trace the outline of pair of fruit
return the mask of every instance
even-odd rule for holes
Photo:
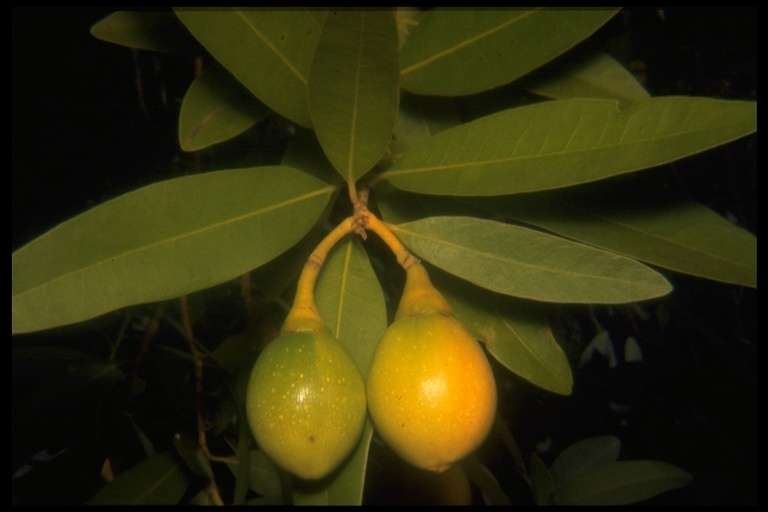
[[[417,263],[408,268],[405,289],[394,320],[377,345],[366,386],[355,364],[340,343],[328,332],[315,310],[291,311],[283,327],[283,334],[265,349],[253,367],[247,390],[247,415],[254,436],[262,449],[279,465],[289,472],[303,479],[321,479],[337,468],[356,446],[363,428],[367,407],[376,430],[382,438],[401,458],[420,468],[441,472],[476,449],[489,432],[495,415],[496,401],[495,382],[485,355],[477,342],[453,315],[453,311],[443,297],[432,285],[423,266]]]

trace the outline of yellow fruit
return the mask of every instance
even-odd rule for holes
[[[326,332],[291,332],[281,336],[268,345],[257,360],[251,372],[247,390],[246,412],[253,434],[259,445],[274,462],[289,472],[303,479],[319,479],[327,475],[340,465],[356,446],[363,428],[366,412],[366,399],[363,381],[355,364],[338,340]]]
[[[415,466],[440,472],[471,453],[484,441],[492,426],[496,408],[496,390],[494,378],[485,354],[478,343],[454,317],[438,313],[428,313],[399,317],[386,331],[375,352],[367,384],[368,407],[376,430],[387,445],[401,457]]]

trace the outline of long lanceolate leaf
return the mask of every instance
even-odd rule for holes
[[[500,112],[440,133],[404,153],[401,159],[382,175],[398,188],[422,193],[470,196],[493,196],[560,188],[601,179],[671,162],[748,135],[756,130],[756,103],[691,97],[658,97],[639,102],[627,110],[619,111],[615,100],[579,99],[543,102]]]
[[[317,137],[329,159],[337,170],[350,184],[373,167],[384,153],[390,141],[397,114],[399,97],[399,73],[397,43],[397,29],[393,12],[389,10],[338,10],[328,15],[317,46],[310,74],[309,91],[310,112]]]
[[[757,238],[751,233],[739,227],[705,206],[689,201],[650,200],[648,194],[637,194],[638,188],[606,186],[552,191],[534,194],[472,200],[472,203],[513,219],[525,222],[578,241],[632,257],[651,264],[708,279],[750,287],[757,287]]]
[[[237,7],[233,8],[199,9],[175,9],[176,14],[200,43],[226,68],[262,102],[281,115],[302,126],[311,127],[311,122],[307,100],[308,74],[324,17],[326,11],[303,9],[249,9]]]
[[[12,327],[14,333],[29,332],[82,321],[124,306],[172,298],[223,282],[267,262],[297,243],[310,229],[322,213],[335,188],[297,170],[287,167],[262,167],[207,173],[160,182],[124,195],[94,208],[62,224],[12,254]]]
[[[414,253],[446,271],[482,287],[508,295],[548,302],[579,303],[628,303],[662,296],[671,291],[671,287],[664,277],[635,260],[525,228],[481,219],[445,216],[428,218],[395,226],[394,231]]]
[[[606,9],[508,9],[434,10],[426,13],[405,44],[401,56],[402,87],[409,92],[426,95],[455,96],[473,94],[506,84],[541,66],[569,49],[593,33],[619,11],[614,8]]]

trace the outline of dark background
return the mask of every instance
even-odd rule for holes
[[[120,7],[92,8],[13,8],[12,20],[12,251],[64,220],[117,195],[176,174],[185,157],[178,148],[176,125],[180,101],[194,75],[193,60],[131,50],[97,40],[88,34],[90,26]],[[613,434],[621,436],[626,456],[633,458],[655,458],[676,464],[694,475],[695,481],[685,489],[651,500],[650,504],[756,504],[756,291],[673,275],[676,292],[668,305],[673,321],[662,334],[653,325],[629,326],[636,318],[603,311],[600,318],[618,340],[638,331],[647,337],[649,360],[642,368],[626,364],[614,369],[598,362],[577,372],[574,395],[566,399],[531,397],[537,405],[528,429],[518,431],[520,447],[531,448],[548,434],[557,449],[587,436]],[[597,35],[616,49],[626,63],[646,73],[648,89],[655,95],[681,94],[756,100],[756,8],[719,8],[630,8],[613,20]],[[688,195],[756,234],[756,139],[755,135],[677,163],[668,180]],[[46,501],[23,487],[17,497],[26,504]],[[617,413],[606,406],[610,401],[632,404],[631,412]],[[57,492],[63,503],[77,503],[80,495]],[[72,485],[54,477],[40,486]],[[144,98],[139,100],[136,73],[141,73]]]

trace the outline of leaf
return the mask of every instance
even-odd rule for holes
[[[549,504],[551,498],[555,491],[555,487],[552,476],[544,463],[534,451],[530,458],[530,484],[536,504],[541,506]]]
[[[171,53],[196,54],[202,51],[200,45],[187,31],[172,12],[116,11],[93,25],[90,30],[91,35],[101,40],[131,48]]]
[[[376,164],[384,153],[390,141],[398,109],[399,95],[399,74],[397,44],[397,29],[393,12],[389,10],[334,10],[328,14],[315,53],[310,73],[308,92],[312,123],[320,143],[332,164],[348,183],[353,183]]]
[[[446,271],[482,287],[507,295],[548,302],[613,304],[633,302],[663,296],[671,291],[671,287],[664,277],[634,260],[525,228],[482,219],[444,216],[428,218],[392,227],[396,235],[417,255]]]
[[[339,243],[331,252],[320,273],[316,287],[315,294],[318,309],[332,333],[345,347],[357,365],[365,381],[375,348],[387,327],[387,314],[383,293],[365,250],[359,240],[347,238]]]
[[[177,505],[187,490],[189,483],[188,479],[182,470],[181,465],[170,452],[164,452],[148,458],[136,465],[102,488],[89,500],[88,505]]]
[[[404,153],[399,161],[381,175],[398,188],[420,193],[471,196],[495,196],[565,187],[665,164],[740,138],[756,131],[756,103],[691,97],[659,97],[640,102],[626,110],[619,112],[616,101],[593,99],[547,101],[499,112],[445,131]]]
[[[647,99],[651,96],[630,71],[608,54],[597,51],[572,51],[552,63],[520,80],[516,85],[531,92],[554,99],[590,98],[616,99],[619,103],[619,109],[622,110],[636,103]]]
[[[235,137],[254,125],[268,114],[268,110],[250,95],[246,89],[225,70],[217,64],[213,64],[206,69],[202,75],[193,81],[183,99],[180,111],[179,124],[179,139],[182,149],[186,151],[197,151]]]
[[[412,33],[402,49],[401,60],[402,88],[410,92],[426,95],[455,96],[474,94],[509,83],[548,62],[588,37],[617,13],[618,8],[604,9],[473,9],[469,10],[435,9],[426,14]]]
[[[646,189],[632,179],[628,184],[599,186],[501,198],[486,198],[470,203],[476,206],[483,206],[492,211],[578,241],[632,257],[653,265],[708,279],[750,287],[757,287],[757,239],[753,234],[735,225],[710,209],[698,203],[671,197],[654,189]]]
[[[265,263],[297,243],[312,227],[328,202],[335,188],[289,167],[257,167],[200,174],[155,183],[102,204],[61,224],[13,253],[12,258],[12,329],[14,333],[35,331],[85,320],[125,306],[168,299],[219,284]]]
[[[551,473],[557,490],[564,489],[568,482],[585,471],[616,461],[619,457],[621,446],[620,440],[614,436],[602,436],[581,440],[565,448],[555,459],[551,467]]]
[[[315,48],[326,12],[321,10],[301,9],[260,9],[235,7],[207,9],[176,8],[175,13],[193,35],[210,53],[221,64],[262,102],[277,113],[302,126],[311,127],[311,122],[307,100],[307,88],[309,72]]]
[[[421,97],[402,92],[400,102],[400,106],[396,123],[394,129],[394,138],[392,146],[393,151],[400,153],[420,142],[427,139],[433,135],[460,124],[459,114],[453,100],[448,98],[430,97]]]
[[[678,467],[660,461],[648,460],[635,460],[612,462],[586,471],[571,480],[566,487],[558,492],[555,497],[555,503],[562,505],[620,505],[636,503],[649,499],[664,492],[684,486],[692,480],[692,476]]]
[[[539,305],[530,302],[494,295],[454,278],[448,278],[444,275],[430,272],[433,280],[449,302],[459,319],[472,334],[483,342],[492,356],[510,371],[543,389],[564,395],[571,394],[573,379],[567,358],[555,340],[544,312]]]

